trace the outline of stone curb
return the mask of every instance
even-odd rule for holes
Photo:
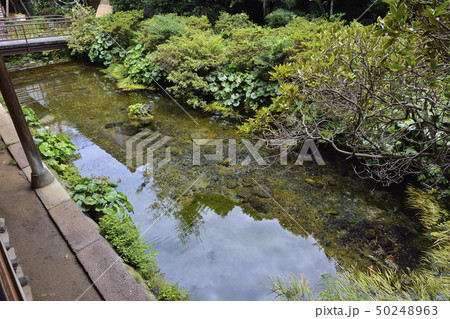
[[[117,253],[111,248],[88,219],[73,201],[64,188],[56,178],[49,186],[36,190],[36,193],[63,236],[77,257],[80,263],[94,284],[86,289],[95,286],[105,300],[148,301],[156,299],[147,296],[143,287],[139,285],[125,267]],[[31,181],[31,170],[9,115],[0,104],[0,134],[4,142],[9,145],[8,149],[29,181]]]
[[[22,147],[21,143],[17,143],[9,146],[8,147],[9,152],[16,161],[20,169],[24,170],[23,169],[29,166],[29,164],[25,154]]]

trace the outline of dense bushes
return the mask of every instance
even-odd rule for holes
[[[252,18],[256,23],[264,23],[264,16],[276,11],[279,16],[283,15],[282,20],[285,21],[284,15],[300,14],[315,16],[332,17],[336,12],[341,12],[348,21],[358,18],[362,12],[367,11],[363,18],[371,23],[375,21],[378,15],[384,15],[386,12],[386,5],[380,1],[366,0],[340,1],[310,0],[213,0],[206,1],[198,0],[181,0],[177,1],[165,0],[110,0],[116,10],[131,10],[135,9],[140,10],[147,6],[149,15],[168,13],[176,13],[182,15],[205,15],[214,22],[221,12],[235,13],[244,12]],[[287,14],[280,14],[280,10],[287,12]]]
[[[90,50],[91,45],[95,40],[96,36],[98,33],[98,26],[96,22],[95,15],[95,11],[90,7],[76,6],[71,13],[71,17],[73,21],[72,26],[71,36],[68,40],[68,46],[72,51],[73,54],[86,55]]]
[[[449,142],[448,116],[449,108],[448,41],[439,38],[439,29],[442,33],[449,21],[449,14],[442,5],[427,8],[420,17],[414,17],[412,8],[399,1],[391,1],[391,13],[377,25],[365,26],[355,23],[348,25],[324,23],[319,25],[320,35],[311,34],[309,43],[301,39],[307,35],[300,33],[300,41],[294,36],[294,44],[289,50],[297,57],[293,62],[276,66],[272,76],[281,84],[280,95],[271,106],[262,110],[243,127],[248,131],[259,131],[264,134],[270,126],[270,138],[312,139],[327,143],[340,153],[359,158],[362,164],[358,169],[360,174],[373,179],[385,185],[402,182],[407,175],[414,175],[427,187],[441,186],[444,194],[449,195]],[[429,24],[423,26],[424,17]]]
[[[253,22],[251,22],[247,14],[244,13],[232,15],[226,12],[221,14],[215,24],[215,30],[219,33],[225,38],[229,38],[233,33],[237,29],[248,28],[256,26]]]
[[[132,10],[134,11],[118,12],[111,15],[107,15],[102,17],[98,19],[98,25],[102,27],[100,30],[108,34],[119,44],[124,48],[128,47],[132,44],[134,37],[134,33],[139,25],[143,18],[143,11]]]
[[[399,182],[407,175],[415,175],[426,187],[448,185],[448,104],[448,42],[442,35],[448,20],[448,13],[442,0],[433,7],[427,7],[419,17],[401,1],[385,0],[391,4],[391,13],[376,25],[364,26],[355,22],[347,25],[343,21],[332,22],[322,19],[309,20],[303,17],[285,17],[286,12],[274,12],[268,19],[274,27],[261,27],[251,22],[245,14],[231,15],[223,12],[213,27],[206,17],[187,17],[174,14],[156,15],[145,21],[141,21],[141,13],[133,11],[114,14],[106,18],[92,20],[91,14],[84,18],[80,12],[87,9],[77,8],[73,14],[85,24],[76,24],[69,44],[75,53],[88,54],[92,61],[108,66],[107,72],[119,80],[119,86],[126,89],[152,87],[155,80],[181,101],[208,111],[219,111],[227,115],[239,113],[252,117],[242,128],[244,132],[265,134],[270,130],[269,138],[315,139],[330,145],[338,151],[361,160],[360,173],[386,185]],[[102,31],[107,29],[121,44],[123,50]]]
[[[156,49],[157,45],[162,44],[173,36],[180,36],[186,32],[186,19],[178,16],[175,14],[169,14],[167,15],[157,15],[150,19],[143,22],[141,28],[142,28],[137,39],[139,43],[145,45],[150,52]]]
[[[254,25],[245,14],[233,15],[223,13],[213,28],[206,17],[185,17],[174,14],[156,15],[150,19],[140,22],[141,13],[136,11],[122,12],[92,21],[92,12],[80,7],[74,10],[73,16],[84,21],[84,25],[76,25],[69,45],[75,53],[88,55],[92,62],[108,66],[106,73],[118,80],[119,87],[126,89],[137,89],[155,86],[154,79],[164,86],[177,98],[195,107],[201,107],[209,110],[220,109],[226,113],[234,109],[251,112],[263,104],[270,103],[270,98],[276,95],[275,82],[269,82],[269,72],[274,65],[283,60],[287,41],[282,40],[282,34],[277,32],[272,35],[269,30]],[[236,84],[220,80],[224,76],[217,76],[217,72],[228,73],[227,78],[243,78],[242,82]],[[252,41],[258,43],[253,46]]]
[[[222,37],[209,31],[198,31],[172,38],[166,43],[159,46],[152,59],[160,68],[168,74],[167,78],[173,85],[169,87],[169,91],[179,99],[185,100],[189,104],[193,106],[205,106],[205,98],[209,92],[209,87],[207,81],[203,78],[226,62],[226,49],[224,41]]]
[[[280,27],[285,26],[289,23],[295,18],[295,14],[292,12],[288,10],[284,9],[277,9],[266,16],[265,19],[267,23],[270,27]]]

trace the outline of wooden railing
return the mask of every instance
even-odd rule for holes
[[[7,18],[3,19],[0,19],[0,43],[2,42],[16,40],[25,40],[27,43],[29,39],[32,39],[54,37],[69,35],[72,20],[63,16],[37,16],[33,17],[27,17],[23,20]]]

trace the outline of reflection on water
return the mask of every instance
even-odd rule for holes
[[[173,103],[157,94],[143,93],[124,93],[117,90],[113,83],[92,67],[79,64],[65,64],[13,73],[12,77],[21,102],[32,107],[51,130],[66,133],[79,148],[81,157],[75,163],[85,176],[109,176],[113,182],[119,182],[119,190],[125,193],[135,208],[133,219],[149,242],[154,242],[159,265],[168,280],[178,282],[200,300],[258,300],[271,299],[268,278],[273,275],[304,274],[316,288],[321,274],[335,272],[336,266],[331,257],[344,267],[357,266],[363,267],[382,262],[388,253],[393,256],[400,265],[410,265],[417,260],[416,246],[420,246],[420,240],[414,231],[415,225],[399,205],[399,200],[384,192],[370,194],[368,185],[349,174],[341,176],[335,166],[280,167],[276,165],[264,170],[253,167],[234,167],[224,162],[192,167],[192,139],[197,138],[238,138],[234,124],[213,116],[190,110],[198,125]],[[144,102],[155,101],[154,122],[145,128],[171,137],[172,161],[165,167],[149,177],[136,167],[126,167],[125,145],[129,137],[143,130],[128,120],[126,106]],[[238,158],[242,160],[249,154],[238,148]],[[269,196],[254,183],[253,179],[266,187]],[[274,199],[282,204],[281,209]]]

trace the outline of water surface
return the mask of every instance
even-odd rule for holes
[[[157,260],[162,272],[169,281],[175,281],[192,292],[193,298],[201,300],[271,300],[269,277],[303,274],[317,290],[321,274],[332,273],[341,268],[358,267],[381,264],[390,255],[401,266],[412,266],[417,260],[421,242],[416,230],[417,226],[401,205],[399,199],[384,191],[375,190],[372,185],[360,180],[350,171],[342,172],[342,167],[327,157],[327,165],[281,166],[276,161],[269,167],[230,165],[225,156],[223,161],[204,161],[202,166],[192,166],[192,143],[195,138],[221,138],[227,148],[228,138],[239,139],[235,123],[217,116],[188,109],[189,116],[170,100],[155,92],[122,92],[96,68],[78,63],[70,63],[12,73],[12,78],[21,102],[33,108],[41,119],[52,131],[66,133],[79,149],[80,157],[75,163],[85,176],[108,176],[112,182],[118,182],[120,191],[126,194],[135,208],[133,219],[143,235],[159,253]],[[126,161],[126,141],[144,130],[170,137],[171,160],[166,166],[149,174],[143,167]],[[126,108],[129,104],[155,102],[154,121],[143,128],[128,120]],[[242,163],[249,154],[240,143],[237,152],[238,163]],[[165,157],[165,147],[154,155],[158,162]]]

